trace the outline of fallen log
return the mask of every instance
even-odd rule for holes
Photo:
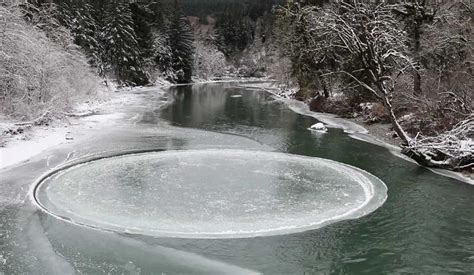
[[[473,172],[474,166],[474,115],[471,115],[465,120],[456,125],[453,129],[437,136],[425,137],[420,134],[410,141],[408,145],[403,147],[402,152],[424,166],[447,169],[455,171],[462,171]]]

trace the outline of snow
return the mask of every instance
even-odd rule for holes
[[[51,147],[60,145],[61,144],[67,142],[66,137],[68,133],[68,128],[64,127],[52,128],[48,128],[44,127],[44,128],[34,130],[32,139],[28,140],[17,139],[9,143],[7,147],[0,148],[0,169],[20,163],[27,161],[32,157]]]
[[[341,118],[340,118],[333,114],[314,112],[310,111],[308,105],[304,102],[293,99],[292,96],[295,92],[295,88],[282,89],[276,81],[263,81],[259,83],[249,83],[239,84],[240,87],[265,91],[274,95],[276,99],[281,101],[287,105],[291,110],[299,114],[313,117],[326,125],[330,128],[339,128],[350,134],[357,133],[367,134],[369,132],[364,127],[354,122]]]
[[[28,161],[37,155],[47,150],[58,146],[87,138],[91,134],[90,130],[95,130],[102,129],[113,126],[125,118],[125,114],[119,111],[124,106],[132,104],[137,101],[137,95],[133,92],[140,92],[139,88],[133,88],[128,91],[122,90],[122,92],[111,93],[104,90],[98,93],[106,93],[107,100],[101,101],[92,101],[80,104],[75,107],[73,113],[78,115],[78,117],[70,117],[63,121],[55,121],[53,127],[45,127],[47,126],[35,127],[24,134],[12,136],[6,136],[7,142],[5,146],[0,148],[0,169],[20,164]],[[0,128],[7,128],[13,125],[12,123],[1,123]],[[81,117],[80,116],[91,112],[92,115]],[[113,84],[108,89],[116,89]],[[159,89],[159,87],[155,87],[152,89]]]
[[[326,127],[323,123],[317,123],[313,125],[308,129],[311,130],[324,133],[327,132],[328,129]]]
[[[427,168],[434,173],[460,181],[467,183],[471,185],[474,185],[474,179],[465,174],[448,170],[436,168]]]
[[[241,84],[240,86],[249,88],[260,89],[272,94],[279,100],[283,102],[291,109],[295,112],[303,115],[310,116],[324,123],[329,127],[339,128],[344,130],[352,138],[380,146],[387,148],[395,156],[403,159],[409,162],[419,165],[417,162],[401,153],[400,147],[392,145],[381,140],[374,136],[370,135],[369,131],[362,126],[356,123],[346,119],[340,118],[333,114],[313,112],[309,110],[308,106],[303,102],[293,99],[292,96],[295,92],[296,88],[281,89],[274,81],[272,82],[268,82],[245,84]],[[462,173],[442,169],[428,168],[428,169],[437,174],[455,179],[469,184],[474,186],[474,179]],[[406,116],[402,119],[410,119],[410,116]],[[313,131],[313,133],[320,135],[321,133]],[[467,144],[461,144],[465,146]]]

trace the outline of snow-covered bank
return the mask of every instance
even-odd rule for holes
[[[125,114],[119,110],[125,106],[132,105],[139,100],[138,93],[153,90],[159,90],[174,86],[180,86],[158,78],[155,86],[118,89],[111,82],[108,88],[98,90],[99,96],[93,100],[76,105],[72,111],[65,115],[63,119],[57,119],[52,121],[46,126],[42,125],[38,126],[25,127],[19,132],[9,130],[17,128],[15,122],[0,119],[0,169],[19,164],[27,161],[31,158],[48,149],[65,144],[87,138],[87,136],[91,131],[110,127],[125,119],[135,119],[133,118],[125,118]],[[251,82],[258,81],[258,79],[233,79],[228,79],[212,81],[203,81],[198,83],[184,84],[188,85],[212,83],[247,82]]]
[[[198,84],[203,84],[224,83],[245,83],[246,87],[258,86],[263,82],[268,84],[269,83],[277,82],[276,81],[269,78],[265,78],[243,77],[239,77],[237,78],[231,77],[227,78],[222,78],[218,80],[216,80],[196,79],[193,83],[185,84],[180,84],[170,85],[173,86],[191,85]]]
[[[68,142],[68,128],[65,126],[45,127],[40,127],[30,130],[27,134],[23,134],[18,137],[13,137],[6,143],[5,147],[0,148],[0,169],[26,161],[31,157],[49,148]]]
[[[121,112],[123,107],[135,104],[140,98],[137,93],[151,89],[155,90],[164,88],[165,85],[147,88],[139,88],[119,90],[116,92],[107,92],[105,100],[97,100],[93,102],[83,103],[76,106],[73,113],[78,115],[70,115],[63,119],[52,121],[50,125],[46,126],[33,126],[23,132],[15,134],[7,134],[6,130],[16,124],[13,123],[0,123],[1,137],[3,147],[0,147],[0,169],[16,165],[28,161],[29,159],[50,148],[65,144],[87,139],[94,131],[103,129],[108,127],[112,127],[125,119],[134,119],[132,118],[127,118],[125,113]]]
[[[347,133],[357,133],[366,134],[368,133],[367,129],[362,126],[361,125],[346,119],[344,119],[332,114],[315,112],[310,111],[308,107],[304,102],[292,99],[287,93],[280,93],[280,89],[273,84],[277,83],[273,81],[274,82],[266,82],[247,84],[239,84],[239,86],[251,89],[263,90],[272,94],[279,100],[285,103],[290,109],[299,114],[307,116],[311,116],[327,125],[327,127],[332,128],[338,128],[342,129]]]
[[[392,154],[407,161],[417,164],[414,160],[401,153],[401,148],[397,146],[395,140],[387,140],[387,132],[383,130],[385,126],[375,126],[367,127],[361,122],[354,119],[349,119],[341,118],[333,114],[313,112],[309,110],[308,104],[291,98],[292,91],[282,92],[275,82],[260,82],[262,83],[242,84],[238,86],[253,89],[263,90],[270,93],[275,96],[275,98],[285,103],[293,111],[300,114],[313,117],[318,120],[324,123],[331,128],[339,128],[344,130],[352,138],[387,148]],[[474,186],[474,179],[468,175],[458,172],[440,169],[430,168],[426,168],[434,173],[461,181]]]

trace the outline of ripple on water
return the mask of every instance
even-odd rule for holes
[[[35,198],[41,208],[54,216],[82,225],[107,230],[155,236],[190,238],[237,238],[294,233],[317,228],[341,220],[358,218],[373,211],[382,205],[387,196],[386,186],[377,178],[362,170],[340,163],[324,159],[269,152],[234,150],[192,150],[142,153],[106,158],[87,162],[55,172],[41,181],[35,190]]]

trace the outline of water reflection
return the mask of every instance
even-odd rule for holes
[[[204,85],[192,88],[187,92],[199,96],[208,91],[219,98],[219,102],[225,106],[213,114],[207,113],[208,121],[196,120],[190,115],[183,121],[179,112],[185,103],[179,99],[163,113],[163,117],[182,126],[222,132],[229,132],[248,137],[270,146],[275,150],[295,154],[328,158],[353,165],[368,171],[381,178],[389,187],[389,198],[382,208],[368,216],[357,220],[344,222],[318,230],[296,235],[276,237],[258,241],[224,242],[206,242],[206,247],[214,246],[231,247],[235,245],[243,248],[247,256],[234,257],[232,262],[261,269],[271,273],[318,272],[344,274],[349,273],[368,273],[375,274],[398,273],[468,273],[474,271],[474,187],[437,175],[412,163],[397,158],[384,148],[353,139],[338,129],[330,129],[327,134],[315,136],[305,129],[317,121],[312,118],[296,114],[266,93],[233,88],[229,85]],[[227,259],[226,254],[219,251],[204,252],[209,256]],[[260,256],[263,262],[282,263],[263,267],[252,258]],[[196,253],[204,243],[196,241],[191,246]],[[242,98],[230,97],[237,92],[243,94]],[[206,105],[199,105],[199,108],[211,108]],[[284,188],[280,192],[286,192]]]

